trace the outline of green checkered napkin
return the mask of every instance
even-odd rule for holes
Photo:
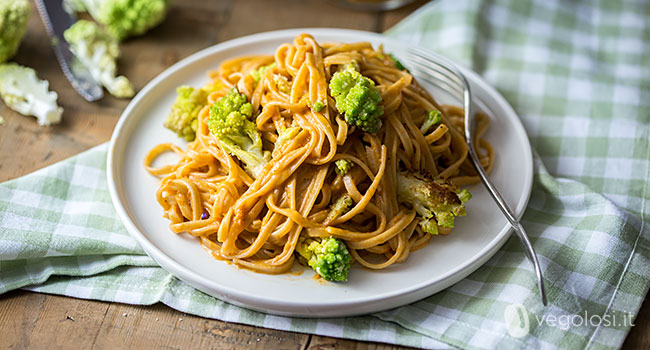
[[[550,305],[545,308],[540,305],[534,275],[514,235],[488,263],[464,280],[446,290],[414,304],[369,316],[339,319],[294,319],[263,314],[235,307],[195,290],[155,265],[122,227],[111,205],[105,178],[106,144],[29,175],[0,185],[0,293],[19,288],[78,297],[137,304],[162,302],[178,310],[202,316],[284,330],[432,348],[615,348],[621,345],[650,285],[650,230],[645,222],[650,218],[650,1],[562,1],[558,0],[518,1],[439,0],[427,5],[389,31],[389,35],[433,49],[474,69],[495,86],[518,111],[536,152],[534,190],[523,223],[531,237],[543,268]],[[504,321],[518,309],[518,323]],[[525,315],[529,321],[525,332]]]

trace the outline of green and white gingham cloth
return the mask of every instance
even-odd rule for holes
[[[650,204],[650,2],[644,0],[616,1],[504,0],[498,1],[440,0],[430,3],[390,30],[388,35],[429,48],[476,70],[501,92],[520,115],[536,153],[534,188],[523,222],[539,256],[545,278],[550,305],[544,308],[540,303],[533,272],[514,235],[491,260],[466,279],[440,293],[410,305],[368,316],[336,319],[296,319],[268,315],[233,306],[191,288],[156,265],[125,231],[114,211],[107,190],[105,174],[106,144],[62,162],[0,185],[0,293],[18,288],[77,297],[136,304],[164,303],[176,309],[201,316],[271,328],[429,348],[461,347],[478,349],[507,348],[615,348],[621,346],[650,285]]]

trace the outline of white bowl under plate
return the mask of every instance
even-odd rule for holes
[[[173,235],[154,196],[160,182],[143,169],[143,160],[148,150],[158,143],[171,142],[184,146],[184,142],[162,126],[176,95],[175,87],[186,84],[201,86],[209,81],[207,72],[217,67],[223,60],[237,56],[255,54],[272,54],[281,43],[292,42],[297,33],[310,33],[319,41],[351,42],[368,41],[374,45],[383,44],[385,49],[399,57],[409,46],[378,34],[354,30],[305,28],[261,33],[221,43],[198,52],[177,63],[156,77],[140,91],[123,112],[111,138],[107,164],[109,190],[115,207],[126,228],[148,254],[166,270],[195,288],[236,305],[273,314],[304,317],[329,317],[348,316],[381,311],[414,302],[449,287],[474,271],[488,260],[509,237],[510,229],[505,219],[481,184],[470,187],[473,197],[467,206],[468,216],[456,219],[456,227],[450,235],[433,237],[428,246],[411,254],[406,262],[378,271],[367,270],[356,265],[350,270],[348,283],[330,283],[314,279],[312,270],[296,266],[291,274],[269,275],[252,272],[213,258],[203,250],[197,240],[185,235]],[[496,158],[491,178],[519,217],[523,214],[531,192],[533,170],[531,148],[524,129],[516,114],[503,97],[474,72],[460,68],[471,84],[474,103],[491,116],[492,122],[486,136],[495,149]],[[444,101],[450,97],[429,86],[436,99]]]

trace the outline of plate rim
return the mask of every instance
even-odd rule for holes
[[[131,119],[140,120],[132,116],[140,101],[146,98],[150,91],[175,72],[205,57],[219,52],[263,39],[268,40],[294,36],[301,33],[309,33],[317,37],[321,35],[351,35],[356,41],[360,36],[400,47],[415,47],[429,52],[433,51],[414,44],[402,42],[382,34],[358,30],[335,28],[295,28],[253,34],[218,43],[198,51],[184,58],[160,73],[146,84],[130,102],[121,114],[110,139],[106,163],[108,189],[114,206],[122,223],[130,234],[151,258],[174,276],[186,282],[193,287],[232,304],[246,308],[273,314],[304,317],[315,317],[313,310],[320,310],[318,317],[336,317],[357,315],[380,311],[413,302],[448,288],[473,272],[481,266],[499,250],[510,236],[512,229],[506,224],[485,247],[463,262],[443,274],[435,281],[427,280],[404,289],[366,297],[360,297],[332,302],[320,302],[306,303],[289,300],[277,301],[276,299],[239,290],[212,280],[207,280],[168,256],[144,235],[135,225],[121,200],[116,179],[120,178],[119,162],[116,148],[121,140],[120,135]],[[525,197],[513,210],[519,219],[523,214],[531,197],[533,178],[533,161],[531,145],[519,116],[503,96],[476,73],[451,60],[473,84],[477,84],[496,97],[500,105],[506,109],[507,113],[516,117],[512,124],[518,134],[523,134],[524,145],[525,170],[524,189]],[[398,297],[409,299],[402,302],[387,302]],[[355,306],[357,311],[344,312],[351,306]],[[123,141],[128,142],[129,138],[125,137]],[[379,303],[384,307],[376,307]]]

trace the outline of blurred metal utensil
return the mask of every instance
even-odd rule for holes
[[[398,9],[411,3],[416,0],[329,0],[334,4],[351,10],[360,11],[389,11]]]
[[[488,177],[481,164],[473,141],[475,137],[475,126],[473,119],[470,85],[462,73],[457,69],[455,65],[443,57],[418,49],[413,49],[408,52],[407,63],[416,77],[435,85],[453,94],[464,102],[464,134],[467,142],[470,159],[482,182],[510,224],[522,244],[525,253],[535,270],[543,305],[547,306],[547,300],[542,273],[537,256],[525,230],[495,186]]]
[[[44,24],[51,41],[55,54],[65,76],[80,95],[89,102],[95,101],[103,97],[103,90],[101,86],[92,76],[86,67],[80,63],[71,51],[69,45],[65,40],[62,33],[73,24],[77,19],[63,9],[63,0],[36,0],[36,6]]]

